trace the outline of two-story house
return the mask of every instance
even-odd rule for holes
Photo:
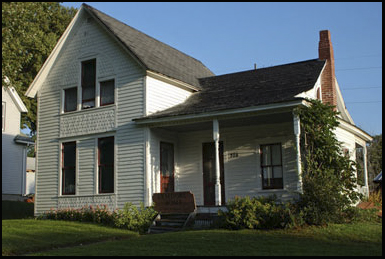
[[[27,165],[27,147],[30,145],[34,145],[34,141],[27,137],[20,134],[21,113],[24,113],[28,111],[15,89],[11,86],[7,87],[2,86],[2,200],[23,200],[25,195],[29,193],[27,187],[28,182],[35,179],[27,180],[26,163]]]
[[[36,192],[35,213],[39,214],[52,208],[79,207],[96,204],[107,204],[110,209],[121,208],[127,202],[152,204],[152,194],[162,192],[192,191],[198,206],[219,206],[236,196],[276,195],[283,200],[295,199],[301,191],[299,140],[300,140],[299,120],[293,113],[293,109],[306,103],[305,98],[317,98],[335,105],[341,113],[341,124],[336,133],[355,158],[356,143],[366,150],[365,142],[372,140],[369,135],[355,126],[345,107],[334,73],[333,52],[328,31],[322,31],[320,35],[319,58],[283,65],[217,76],[199,61],[103,13],[87,5],[83,4],[27,91],[26,96],[38,98]],[[365,183],[362,188],[367,192],[367,174],[365,166]]]

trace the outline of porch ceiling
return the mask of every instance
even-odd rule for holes
[[[293,122],[293,115],[291,111],[284,111],[286,112],[279,113],[259,115],[255,115],[241,116],[230,118],[218,118],[219,124],[220,129],[233,127],[252,126],[261,125],[282,123],[287,122]],[[180,132],[198,131],[205,130],[213,130],[213,124],[212,119],[208,119],[205,121],[192,122],[187,122],[183,124],[162,126],[158,127],[157,128]]]

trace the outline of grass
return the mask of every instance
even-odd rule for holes
[[[231,231],[227,230],[201,230],[152,235],[139,235],[129,231],[103,227],[89,224],[59,221],[13,220],[3,220],[3,236],[2,241],[3,255],[10,255],[23,254],[33,251],[39,251],[33,255],[83,255],[87,256],[94,255],[121,255],[216,255],[307,255],[382,255],[382,223],[363,223],[332,225],[325,227],[311,227],[300,229],[264,231],[256,230]]]
[[[84,245],[90,243],[114,239],[131,238],[139,234],[123,230],[105,227],[93,224],[63,221],[36,220],[32,219],[23,219],[21,220],[2,220],[2,255],[18,255],[27,253],[64,247]]]

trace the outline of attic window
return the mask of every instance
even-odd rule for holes
[[[64,92],[64,112],[66,112],[75,111],[77,108],[77,87],[72,87],[74,88],[65,89]]]
[[[110,80],[106,81],[100,82],[100,105],[102,106],[115,103],[114,102],[114,98],[115,84],[115,80]]]
[[[82,62],[82,72],[81,76],[82,76],[81,80],[82,92],[82,109],[92,108],[95,107],[95,94],[96,72],[96,59],[92,59],[92,60]]]
[[[319,87],[317,90],[317,99],[320,100],[321,100],[320,89]]]

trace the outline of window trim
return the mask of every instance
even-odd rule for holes
[[[61,145],[61,190],[60,192],[62,196],[67,195],[76,195],[77,179],[77,171],[76,173],[77,167],[77,142],[75,141],[71,141],[67,142],[62,142]],[[74,166],[70,166],[66,167],[64,165],[64,146],[70,144],[74,144],[75,146],[75,161]],[[74,192],[72,193],[66,193],[65,190],[65,170],[71,169],[73,168],[74,170]]]
[[[106,136],[104,137],[98,137],[97,140],[97,177],[98,175],[97,184],[97,188],[98,194],[114,194],[116,189],[115,182],[115,157],[115,136]],[[104,167],[108,166],[112,167],[113,173],[112,172],[113,180],[112,178],[113,184],[112,191],[105,191],[101,189],[102,185],[101,184],[101,174],[100,165],[101,167],[100,160],[100,153],[101,155],[100,146],[100,140],[105,139],[109,139],[107,138],[112,138],[113,144],[113,150],[114,154],[113,159],[113,163],[111,164],[103,164]]]
[[[281,142],[277,143],[259,144],[260,156],[260,166],[261,170],[262,188],[264,190],[279,190],[284,189],[283,178],[284,171],[283,170],[282,143]],[[272,147],[270,150],[270,164],[268,165],[262,165],[263,163],[263,150],[263,146],[273,146],[275,145],[279,145],[280,155],[280,164],[278,165],[273,165],[272,162]],[[273,184],[269,186],[265,186],[264,181],[263,169],[266,168],[270,168],[268,167],[272,168],[272,177],[274,183],[274,179],[282,179],[282,185]],[[282,175],[283,176],[279,178],[275,178],[273,168],[278,166],[281,167]]]

